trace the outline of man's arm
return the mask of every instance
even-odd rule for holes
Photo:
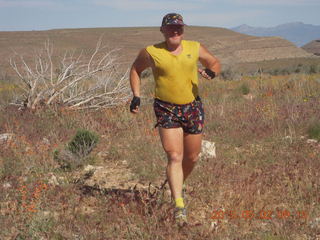
[[[136,113],[138,112],[138,110],[140,103],[140,76],[143,71],[147,68],[151,66],[151,58],[149,54],[147,53],[146,49],[142,49],[139,53],[137,57],[132,65],[130,72],[130,84],[132,92],[134,97],[131,103],[130,108],[131,112]]]
[[[213,77],[209,76],[212,74],[210,71],[214,72],[215,77],[216,76],[221,72],[221,68],[220,61],[207,50],[204,46],[200,44],[199,55],[199,60],[201,63],[206,69],[200,69],[198,70],[200,74],[204,77],[208,79],[212,79]]]

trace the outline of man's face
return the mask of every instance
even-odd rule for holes
[[[162,32],[164,36],[166,41],[172,44],[180,44],[180,43],[182,39],[184,30],[184,26],[180,25],[169,25],[161,27],[161,32]]]

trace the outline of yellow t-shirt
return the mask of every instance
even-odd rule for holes
[[[192,102],[198,95],[198,81],[197,64],[199,56],[199,50],[200,44],[199,42],[182,40],[182,52],[176,56],[170,53],[166,48],[166,43],[164,42],[154,45],[148,46],[146,49],[147,51],[153,59],[156,67],[153,69],[153,73],[156,85],[155,88],[155,98],[176,104],[184,104]]]

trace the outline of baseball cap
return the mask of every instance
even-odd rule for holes
[[[170,13],[166,14],[163,18],[161,26],[174,25],[182,25],[180,26],[186,25],[183,21],[183,17],[179,14],[175,13]]]

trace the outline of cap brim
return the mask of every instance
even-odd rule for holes
[[[173,23],[169,24],[163,25],[164,26],[176,25],[177,26],[188,26],[184,23]]]

